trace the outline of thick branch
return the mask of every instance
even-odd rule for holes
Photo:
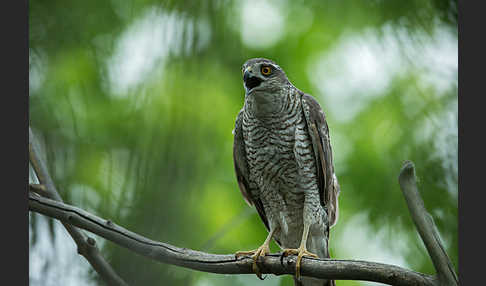
[[[236,259],[234,255],[216,255],[173,246],[165,243],[154,241],[125,229],[108,220],[100,218],[81,209],[48,199],[29,194],[29,209],[47,216],[52,217],[89,231],[141,255],[160,262],[176,265],[200,271],[227,274],[253,274],[252,267],[253,260],[249,257]],[[304,257],[302,261],[301,275],[327,279],[346,280],[361,280],[378,282],[393,285],[438,285],[433,276],[423,274],[392,265],[363,261],[346,260],[316,259]],[[259,263],[259,267],[262,273],[279,275],[286,274],[295,274],[295,256],[285,257],[281,263],[279,254],[271,254],[264,257]]]
[[[78,253],[85,257],[91,265],[104,281],[109,285],[127,285],[117,274],[105,260],[101,255],[97,247],[94,239],[88,237],[78,229],[67,223],[61,222],[76,243],[78,249]],[[31,185],[30,189],[35,191],[40,194],[62,203],[62,199],[57,190],[49,174],[46,164],[40,157],[39,145],[30,127],[29,128],[29,158],[41,185]]]
[[[438,231],[432,217],[425,208],[424,203],[418,191],[416,180],[414,165],[411,161],[406,161],[403,166],[399,176],[399,182],[413,220],[431,258],[438,275],[441,285],[458,285],[458,278],[454,270],[452,263],[445,250],[440,239]]]

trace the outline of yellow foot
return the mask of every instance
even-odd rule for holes
[[[300,271],[301,261],[303,256],[307,256],[317,258],[319,257],[316,254],[309,252],[306,248],[301,246],[297,249],[284,249],[282,255],[281,259],[289,255],[298,255],[296,265],[296,272],[295,277],[296,275],[297,280],[300,280]]]
[[[259,257],[262,257],[270,253],[270,250],[268,246],[268,245],[263,244],[265,245],[260,246],[258,249],[249,251],[239,251],[235,253],[236,259],[240,256],[245,256],[252,255],[253,262],[252,267],[253,270],[259,279],[264,280],[264,278],[262,278],[262,275],[256,263]]]

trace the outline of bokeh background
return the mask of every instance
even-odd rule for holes
[[[458,168],[457,106],[458,90],[457,1],[296,1],[257,0],[247,1],[150,1],[29,1],[29,105],[30,125],[42,141],[50,171],[65,201],[150,238],[182,247],[223,254],[256,248],[264,241],[266,231],[256,212],[244,203],[234,176],[232,157],[232,131],[237,113],[243,105],[244,95],[240,66],[250,57],[265,57],[275,60],[298,88],[316,97],[327,115],[335,161],[335,167],[341,186],[339,223],[331,230],[330,250],[332,257],[340,259],[360,259],[393,264],[432,274],[434,269],[411,220],[397,181],[402,162],[408,158],[416,163],[419,187],[427,208],[434,218],[448,252],[457,270],[458,264]],[[30,285],[104,285],[86,261],[76,253],[76,246],[59,223],[36,214],[29,214]],[[290,276],[269,276],[261,282],[253,275],[222,275],[203,273],[151,261],[95,236],[105,258],[130,285],[293,285]],[[355,281],[336,281],[339,286],[375,284]],[[272,242],[272,251],[279,251]]]

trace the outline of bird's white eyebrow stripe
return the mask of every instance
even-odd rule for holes
[[[275,64],[270,63],[268,63],[276,69],[280,69],[280,66],[279,66]]]

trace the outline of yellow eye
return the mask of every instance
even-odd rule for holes
[[[271,74],[271,70],[272,71],[270,67],[268,66],[263,66],[261,69],[261,73],[266,76]]]

